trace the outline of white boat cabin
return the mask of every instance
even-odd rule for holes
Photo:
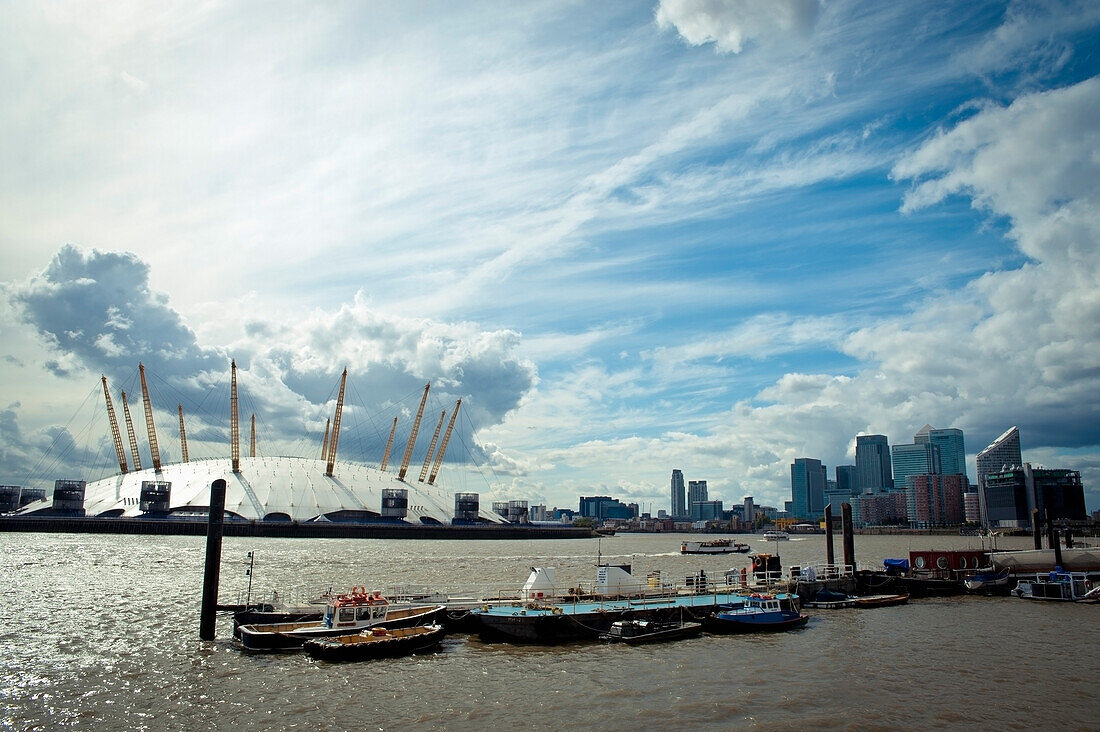
[[[323,623],[327,628],[354,628],[385,621],[390,602],[378,591],[368,592],[365,588],[357,587],[350,593],[340,595],[327,605]]]

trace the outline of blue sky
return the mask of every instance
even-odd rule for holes
[[[1081,470],[1089,509],[1100,508],[1100,208],[1100,7],[1088,2],[979,3],[668,0],[618,3],[332,4],[61,3],[0,8],[0,335],[0,481],[13,484],[110,474],[112,459],[98,375],[134,394],[138,360],[150,370],[162,450],[176,450],[175,407],[184,404],[192,455],[224,454],[229,358],[238,359],[247,409],[258,413],[261,452],[303,455],[318,448],[344,366],[354,395],[340,443],[348,458],[378,461],[393,415],[406,430],[424,382],[433,382],[431,420],[461,396],[460,436],[450,451],[454,489],[575,507],[578,494],[609,494],[656,510],[667,506],[670,470],[709,482],[712,497],[783,505],[794,457],[817,457],[831,466],[853,462],[855,435],[878,432],[905,443],[925,424],[964,429],[973,479],[973,455],[1011,425],[1020,425],[1025,460]]]

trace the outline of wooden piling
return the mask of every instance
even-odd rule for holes
[[[1031,517],[1033,541],[1033,548],[1037,550],[1042,549],[1041,528],[1038,509],[1033,509]]]
[[[854,534],[852,520],[852,509],[850,503],[846,502],[842,504],[842,521],[843,543],[844,563],[845,567],[850,567],[855,571]]]
[[[222,541],[223,535],[226,482],[223,478],[212,482],[210,489],[210,500],[203,588],[200,616],[200,640],[213,640],[215,636],[216,614],[218,598]]]
[[[832,514],[831,503],[825,506],[824,512],[826,528],[826,539],[827,565],[835,565],[835,559],[833,537]]]

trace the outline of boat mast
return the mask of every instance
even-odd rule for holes
[[[380,470],[384,472],[386,469],[393,445],[398,418],[395,415],[382,460]]]
[[[423,483],[427,477],[432,458],[442,427],[446,414],[446,410],[442,410],[441,414],[431,440],[428,450],[426,454],[421,473],[419,478],[419,482]]]
[[[188,452],[184,422],[184,416],[182,406],[178,404],[181,451],[182,462],[185,463],[189,462]]]
[[[161,461],[153,417],[144,368],[143,364],[139,363],[139,373],[142,390],[144,407],[150,450],[154,469],[158,474],[161,470]]]
[[[436,456],[434,465],[428,481],[429,485],[434,485],[435,480],[442,464],[443,458],[448,445],[461,404],[462,399],[458,399],[447,428],[442,442]]]
[[[125,391],[121,391],[121,398],[123,407],[125,423],[127,427],[128,437],[133,459],[134,467],[135,471],[141,471],[142,467],[135,433]]]
[[[430,383],[425,385],[423,395],[412,428],[406,447],[398,475],[399,480],[404,480],[410,463],[413,449],[418,432],[430,387]]]
[[[105,397],[108,416],[120,468],[122,474],[128,473],[128,466],[117,420],[112,401],[110,395],[105,375],[101,375],[102,385]]]
[[[342,374],[341,382],[333,424],[332,432],[327,459],[327,467],[325,475],[331,477],[333,476],[340,428],[347,376],[347,368],[345,367]]]
[[[235,359],[231,360],[231,451],[232,473],[239,473],[240,454],[239,443],[238,405],[237,382]]]

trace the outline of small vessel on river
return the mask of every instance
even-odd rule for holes
[[[616,621],[612,624],[608,633],[601,637],[612,642],[621,642],[633,645],[647,643],[671,641],[701,635],[703,628],[703,623],[678,621],[662,621],[632,619]]]
[[[378,658],[403,656],[432,648],[439,644],[445,635],[444,626],[437,624],[390,629],[378,625],[355,634],[307,640],[303,647],[314,659],[336,662],[369,660]]]
[[[322,619],[298,622],[242,625],[237,629],[241,644],[248,650],[275,650],[299,647],[309,639],[353,634],[384,622],[392,627],[406,627],[430,623],[447,609],[444,604],[407,607],[395,610],[379,591],[369,592],[358,586],[351,593],[338,595],[328,603]]]
[[[770,530],[765,532],[763,537],[765,541],[780,541],[789,540],[789,536],[786,532],[775,530]]]
[[[706,631],[716,633],[743,633],[784,631],[802,627],[807,624],[809,617],[799,612],[794,606],[792,596],[781,594],[776,595],[753,593],[737,602],[732,603],[709,616],[706,623]]]
[[[1028,579],[1021,579],[1012,593],[1018,597],[1035,600],[1068,601],[1079,601],[1090,600],[1096,597],[1096,588],[1086,572],[1066,572],[1058,569],[1047,573],[1039,573]]]
[[[737,542],[731,539],[715,539],[703,541],[686,541],[681,543],[681,554],[715,554],[738,553],[747,553],[752,549],[748,544]]]

